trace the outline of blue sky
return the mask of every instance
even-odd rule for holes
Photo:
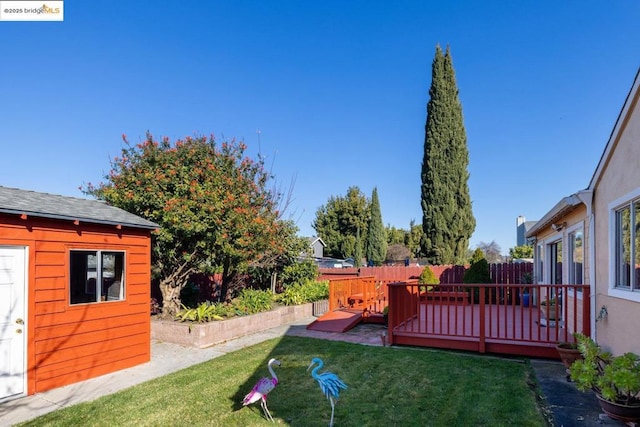
[[[464,115],[470,159],[470,193],[477,225],[470,244],[495,241],[505,254],[516,244],[516,216],[538,220],[563,197],[587,187],[640,64],[640,4],[637,0],[593,1],[396,1],[257,1],[123,2],[98,0],[87,2],[65,2],[65,22],[0,22],[0,145],[0,185],[80,197],[79,185],[100,182],[109,169],[109,159],[121,153],[123,132],[133,143],[143,138],[146,131],[173,139],[202,134],[244,140],[253,158],[261,151],[283,190],[292,186],[292,200],[288,210],[303,235],[311,235],[316,210],[333,195],[345,195],[349,186],[358,186],[368,197],[377,186],[384,224],[407,229],[412,219],[421,224],[420,177],[431,67],[436,45],[450,46]]]

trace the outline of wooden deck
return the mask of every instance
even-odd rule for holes
[[[465,289],[475,296],[472,304],[457,302],[444,304],[424,298],[418,284],[411,283],[394,283],[389,286],[389,342],[395,345],[409,345],[473,351],[484,353],[495,353],[559,359],[559,355],[555,347],[560,341],[571,341],[576,330],[589,334],[589,289],[585,286],[557,285],[528,285],[539,303],[554,295],[563,303],[553,307],[524,303],[520,298],[526,286],[474,285],[456,285],[451,291]],[[548,320],[557,317],[561,320]]]
[[[393,343],[399,345],[413,345],[471,351],[544,357],[559,358],[555,346],[557,342],[571,340],[571,335],[562,322],[547,322],[541,315],[540,310],[536,307],[484,305],[484,318],[481,320],[481,308],[480,304],[468,305],[432,304],[421,303],[419,314],[393,328]]]
[[[590,333],[590,290],[588,285],[506,284],[442,284],[429,289],[413,280],[404,282],[385,283],[369,276],[344,279],[330,280],[330,311],[345,309],[361,313],[359,321],[381,321],[381,313],[384,307],[389,306],[387,341],[393,345],[409,345],[502,354],[560,359],[556,348],[557,342],[572,341],[574,332]],[[541,302],[557,300],[559,304],[546,306]]]

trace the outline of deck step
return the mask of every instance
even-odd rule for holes
[[[362,310],[339,309],[326,313],[307,326],[307,329],[312,330],[328,332],[337,332],[341,333],[350,330],[362,321]]]

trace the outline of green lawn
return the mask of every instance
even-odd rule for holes
[[[268,396],[268,405],[276,424],[295,426],[327,426],[332,408],[306,369],[314,356],[322,358],[327,369],[339,375],[349,388],[343,391],[336,406],[335,426],[547,426],[537,402],[535,379],[530,365],[525,361],[425,349],[377,347],[308,338],[285,336],[270,340],[99,399],[60,410],[21,424],[28,426],[269,426],[271,422],[265,419],[258,403],[243,408],[241,401],[259,378],[268,375],[266,363],[273,356],[283,363],[275,369],[281,383]]]

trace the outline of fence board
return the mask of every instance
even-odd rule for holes
[[[418,279],[424,267],[420,266],[382,266],[378,267],[344,268],[341,269],[333,268],[319,268],[320,280],[329,280],[338,278],[342,278],[364,276],[375,276],[377,282],[390,283]],[[523,280],[526,274],[533,272],[533,263],[496,263],[489,265],[491,279],[493,284],[524,284]],[[438,277],[441,284],[456,284],[463,283],[463,277],[467,266],[457,265],[447,265],[443,266],[430,266],[436,277]]]

